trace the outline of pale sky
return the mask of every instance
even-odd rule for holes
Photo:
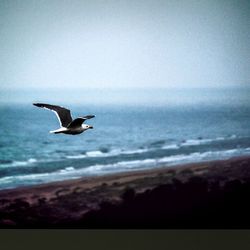
[[[186,1],[171,0],[159,1],[155,0],[149,1],[112,1],[40,0],[28,1],[0,0],[0,89],[40,88],[44,89],[53,88],[118,88],[170,88],[204,87],[247,86],[250,82],[250,1],[232,0],[220,1],[216,0]]]

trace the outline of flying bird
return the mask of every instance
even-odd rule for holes
[[[70,110],[59,106],[41,103],[34,103],[32,104],[38,107],[48,109],[52,111],[56,114],[61,126],[59,129],[51,131],[49,132],[56,134],[61,133],[74,135],[79,134],[89,129],[93,129],[93,126],[85,124],[82,124],[86,121],[84,120],[90,119],[96,117],[93,115],[88,115],[81,117],[79,117],[73,120],[71,116]]]

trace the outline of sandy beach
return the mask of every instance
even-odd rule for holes
[[[46,184],[0,191],[0,228],[6,228],[249,228],[250,217],[248,212],[250,207],[249,197],[250,191],[250,157],[245,156],[230,159],[181,165],[148,170],[122,173],[96,177],[56,182]]]

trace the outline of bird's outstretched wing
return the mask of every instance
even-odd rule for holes
[[[81,126],[84,121],[88,119],[94,118],[96,116],[92,115],[86,115],[88,116],[80,117],[79,117],[73,120],[68,126],[68,128],[71,128]]]
[[[61,126],[63,127],[67,127],[72,121],[72,116],[71,118],[70,110],[66,109],[66,108],[54,105],[47,104],[41,103],[33,103],[35,106],[48,109],[56,113],[57,116]]]

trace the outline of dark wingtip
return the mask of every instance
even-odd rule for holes
[[[43,104],[41,103],[33,103],[33,105],[39,107],[43,107]]]
[[[88,115],[84,116],[85,118],[90,119],[95,117],[95,115]]]

